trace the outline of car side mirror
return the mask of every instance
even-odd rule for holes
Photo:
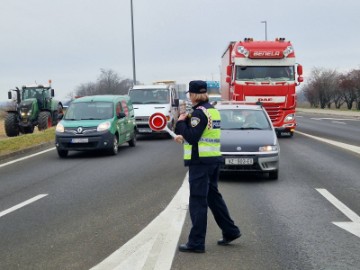
[[[179,107],[179,99],[175,98],[177,99],[174,99],[174,103],[173,106],[178,107]]]
[[[64,115],[62,114],[58,114],[57,118],[58,120],[62,120]]]
[[[119,119],[126,117],[126,114],[124,112],[120,112],[117,116],[118,120]]]
[[[8,91],[8,99],[12,99],[12,96],[11,91]]]

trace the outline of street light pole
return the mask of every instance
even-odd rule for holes
[[[260,22],[265,24],[265,40],[267,40],[267,21],[262,21]]]
[[[137,84],[136,83],[136,76],[135,59],[135,50],[134,35],[134,31],[133,14],[133,2],[134,1],[130,0],[131,8],[131,24],[132,42],[132,53],[133,71],[133,85]]]

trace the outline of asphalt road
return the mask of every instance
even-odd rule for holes
[[[91,154],[71,153],[68,159],[59,159],[54,150],[15,163],[0,167],[0,269],[89,269],[99,263],[125,244],[140,232],[166,208],[184,181],[186,170],[183,166],[181,146],[167,139],[154,137],[140,139],[135,149],[123,145],[117,156],[113,157],[98,153]],[[172,269],[360,269],[360,237],[332,222],[350,222],[352,227],[360,228],[360,189],[360,155],[296,133],[292,139],[280,139],[281,150],[280,173],[278,181],[271,181],[261,176],[245,175],[222,175],[219,186],[234,220],[240,226],[243,236],[228,247],[217,246],[216,241],[222,236],[210,213],[205,254],[180,253],[175,248]],[[312,115],[299,115],[299,131],[338,140],[358,146],[359,122],[347,122],[340,124],[338,120],[314,120]],[[179,243],[185,243],[190,227],[188,214],[181,232]],[[331,194],[345,206],[340,210],[323,195]],[[6,210],[32,198],[37,200],[6,214]],[[342,125],[335,130],[331,125]],[[322,133],[317,133],[320,126]]]

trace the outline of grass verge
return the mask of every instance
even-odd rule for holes
[[[43,131],[37,132],[32,134],[28,134],[15,137],[7,138],[0,141],[0,155],[4,155],[17,151],[31,147],[36,145],[40,145],[44,143],[53,142],[55,141],[55,127],[50,128]]]

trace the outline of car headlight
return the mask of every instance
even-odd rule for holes
[[[107,130],[111,127],[111,123],[109,121],[105,121],[107,122],[104,122],[98,125],[97,130],[98,132]]]
[[[296,120],[295,119],[295,114],[290,114],[286,116],[284,120],[284,122],[288,122]]]
[[[64,131],[64,126],[60,123],[58,123],[56,127],[56,132],[63,133]]]
[[[263,146],[259,147],[259,152],[271,152],[279,150],[277,149],[279,148],[275,145],[266,145],[268,146]]]

